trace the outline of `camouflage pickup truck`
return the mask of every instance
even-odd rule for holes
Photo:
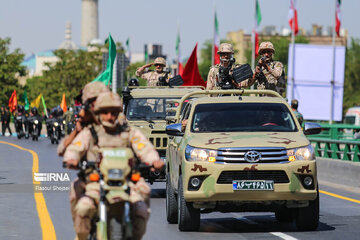
[[[190,92],[205,89],[201,87],[131,87],[123,90],[124,111],[129,125],[138,127],[154,146],[163,160],[166,161],[166,149],[168,145],[168,137],[165,132],[166,122],[166,107],[167,101],[179,99],[183,96]],[[159,172],[141,173],[151,184],[155,181],[165,181],[165,170]],[[168,114],[175,115],[175,112]]]
[[[200,93],[194,92],[186,95],[180,100],[176,114],[173,118],[174,124],[166,126],[166,132],[169,136],[169,146],[166,153],[167,160],[166,171],[166,206],[167,222],[172,223],[178,223],[179,230],[184,231],[198,230],[200,223],[200,214],[214,211],[227,212],[247,212],[251,211],[262,212],[275,212],[277,221],[296,221],[297,229],[308,230],[313,230],[317,228],[319,220],[319,196],[317,184],[317,171],[314,150],[305,135],[318,133],[322,130],[317,123],[305,123],[304,129],[302,129],[288,103],[276,92],[268,90],[213,90]],[[193,98],[185,104],[185,101],[193,96],[201,93],[203,97]]]

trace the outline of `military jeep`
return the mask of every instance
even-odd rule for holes
[[[173,118],[174,124],[166,126],[166,132],[169,136],[169,146],[166,152],[166,206],[167,222],[172,223],[178,223],[179,230],[184,231],[198,230],[200,223],[200,214],[214,211],[227,212],[275,212],[275,216],[278,221],[295,221],[298,229],[307,230],[313,230],[317,228],[319,220],[319,199],[316,164],[314,150],[305,135],[320,133],[320,125],[313,123],[305,123],[304,129],[302,129],[289,105],[278,93],[268,90],[211,90],[213,91],[193,92],[183,96],[179,103],[176,114]],[[193,98],[185,104],[185,100],[201,93],[203,97]]]
[[[205,89],[202,87],[199,86],[195,87],[131,87],[123,90],[124,112],[129,125],[138,127],[154,146],[163,160],[166,161],[166,149],[168,145],[168,137],[165,131],[167,114],[166,113],[166,104],[170,104],[172,108],[171,100],[181,99],[182,96],[190,92]],[[141,173],[151,185],[154,181],[165,181],[165,170],[158,172]],[[167,115],[175,115],[175,112],[171,113]]]

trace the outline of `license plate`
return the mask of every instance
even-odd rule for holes
[[[274,182],[269,180],[233,180],[233,190],[274,190]]]

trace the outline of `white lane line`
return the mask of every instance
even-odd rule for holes
[[[281,239],[288,240],[297,240],[297,238],[295,238],[289,235],[285,234],[281,232],[270,232],[270,234],[280,237]]]

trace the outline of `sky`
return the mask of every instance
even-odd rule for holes
[[[131,52],[142,52],[144,44],[149,43],[163,44],[163,53],[171,59],[175,58],[175,47],[178,24],[180,29],[181,43],[181,54],[183,58],[187,58],[198,41],[200,49],[204,42],[213,38],[214,9],[216,8],[219,25],[220,38],[225,40],[227,32],[243,29],[249,34],[252,30],[254,23],[255,0],[184,0],[180,1],[168,0],[99,0],[99,36],[103,41],[110,32],[114,40],[125,44],[125,40],[130,37]],[[72,22],[72,39],[79,47],[81,36],[81,0],[0,0],[1,5],[0,12],[0,38],[11,37],[11,50],[19,48],[28,56],[37,52],[57,48],[64,41],[66,21]],[[300,27],[310,30],[313,23],[326,27],[335,24],[335,0],[297,0],[298,20]],[[262,17],[261,28],[267,25],[275,25],[279,31],[281,27],[289,27],[288,22],[289,0],[259,0]],[[360,38],[360,28],[357,21],[357,15],[360,8],[360,0],[342,0],[341,10],[342,16],[342,28],[347,29],[350,37]]]

